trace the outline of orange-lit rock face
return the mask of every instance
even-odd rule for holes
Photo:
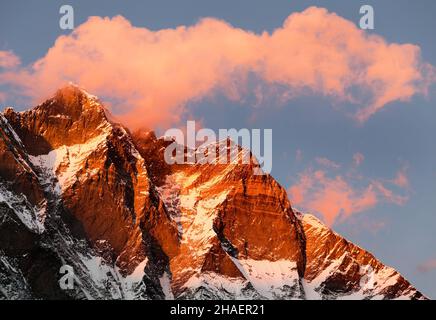
[[[423,297],[394,270],[385,266],[367,252],[350,243],[324,226],[312,216],[295,213],[291,207],[285,190],[269,175],[253,175],[254,162],[221,164],[169,165],[164,161],[164,151],[169,142],[159,139],[150,131],[131,132],[109,119],[104,108],[96,98],[74,86],[68,86],[34,109],[21,113],[8,109],[0,119],[0,256],[9,261],[18,261],[24,278],[37,289],[46,282],[54,285],[35,293],[24,285],[17,289],[25,297],[64,297],[56,288],[57,279],[43,272],[44,279],[33,276],[33,264],[40,270],[58,268],[63,260],[77,268],[83,286],[73,293],[73,298],[270,298],[306,298],[310,299]],[[362,284],[363,268],[371,267],[371,281]],[[223,141],[216,144],[217,151],[223,148],[230,154],[229,141]],[[24,235],[17,248],[9,241],[18,234]],[[248,151],[238,148],[237,152],[241,157]]]
[[[180,238],[180,253],[169,261],[176,291],[182,289],[185,283],[192,277],[200,277],[202,273],[213,272],[224,276],[245,278],[238,265],[238,260],[248,260],[269,261],[288,260],[294,262],[299,268],[297,273],[303,274],[304,262],[303,245],[299,223],[293,213],[286,196],[286,192],[269,176],[253,176],[251,165],[186,165],[173,168],[173,173],[167,177],[166,183],[158,189],[174,221],[178,222],[178,231]],[[265,228],[276,231],[274,232],[265,232]]]
[[[54,97],[36,108],[24,113],[16,113],[9,109],[5,115],[28,149],[32,150],[33,163],[42,170],[48,183],[52,184],[53,190],[61,198],[63,207],[82,224],[88,238],[92,241],[107,240],[118,258],[118,264],[129,272],[142,261],[150,250],[151,242],[143,239],[151,237],[155,241],[163,240],[161,246],[171,253],[176,250],[177,234],[173,231],[174,227],[172,223],[167,217],[159,198],[152,196],[155,192],[150,182],[144,160],[135,148],[129,135],[123,127],[109,122],[104,109],[97,100],[74,86],[69,86],[57,92]]]
[[[102,133],[105,124],[106,118],[103,107],[98,103],[97,99],[89,95],[73,86],[68,86],[58,91],[55,96],[33,109],[23,113],[16,113],[9,109],[5,111],[5,116],[17,132],[30,154],[35,155],[44,154],[51,150],[63,145],[72,145],[82,143]]]
[[[306,280],[315,284],[319,289],[317,293],[322,297],[327,297],[332,294],[343,292],[356,291],[355,298],[361,298],[365,295],[369,297],[383,297],[389,299],[397,297],[398,292],[402,295],[421,299],[422,295],[413,288],[410,285],[400,274],[393,269],[384,265],[379,261],[370,253],[351,243],[342,237],[330,230],[314,217],[310,215],[304,215],[303,221],[304,231],[306,239],[306,255],[307,259],[305,277]],[[369,270],[368,282],[362,283],[362,275]]]
[[[41,187],[39,186],[38,179],[34,172],[32,167],[26,161],[27,155],[23,152],[23,148],[12,133],[12,128],[4,117],[0,114],[0,175],[4,182],[8,182],[12,184],[12,189],[18,193],[23,193],[34,206],[43,201],[44,197]]]

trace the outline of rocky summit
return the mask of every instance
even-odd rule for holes
[[[52,98],[25,112],[17,112],[8,107],[0,116],[0,299],[426,299],[423,295],[395,270],[378,261],[372,254],[351,243],[328,228],[312,215],[300,213],[293,209],[285,191],[270,175],[253,175],[254,161],[249,164],[229,163],[169,165],[164,161],[164,150],[169,143],[148,130],[132,132],[115,121],[98,99],[77,86],[70,85],[57,91]],[[67,264],[75,274],[73,286],[67,289],[60,287],[61,268]],[[219,141],[216,148],[229,148],[230,141]],[[249,152],[238,147],[240,153]]]

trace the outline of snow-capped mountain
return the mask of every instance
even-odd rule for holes
[[[238,299],[426,299],[409,282],[393,269],[384,265],[368,252],[349,242],[325,226],[313,216],[294,211],[283,188],[269,175],[254,175],[252,168],[257,162],[221,164],[169,165],[164,161],[164,150],[169,142],[157,138],[153,132],[131,132],[113,120],[97,98],[71,84],[60,90],[50,99],[28,111],[18,113],[9,107],[0,116],[0,299]],[[75,274],[73,290],[64,290],[59,287],[60,269],[64,265],[71,266]],[[215,148],[229,148],[230,141],[220,141]],[[240,153],[248,152],[238,147]]]

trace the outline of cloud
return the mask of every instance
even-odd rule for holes
[[[417,269],[419,269],[417,270],[423,273],[427,273],[436,270],[436,259],[431,259],[419,265]]]
[[[187,111],[187,103],[211,96],[221,91],[231,99],[242,100],[250,93],[257,97],[274,96],[283,102],[303,94],[317,94],[327,96],[335,100],[350,102],[358,108],[354,117],[359,121],[363,121],[392,101],[406,101],[416,94],[425,93],[433,79],[428,74],[435,69],[421,61],[419,47],[411,44],[388,43],[380,36],[368,34],[358,28],[351,22],[322,8],[312,7],[302,12],[291,14],[280,27],[270,33],[266,32],[258,34],[232,26],[221,20],[210,18],[203,19],[192,26],[182,26],[172,29],[153,30],[132,26],[128,20],[121,16],[111,18],[91,17],[69,35],[60,36],[43,57],[30,65],[0,72],[0,86],[7,87],[7,94],[24,95],[36,101],[49,95],[63,83],[72,81],[110,102],[131,126],[166,126],[178,123]],[[7,67],[17,67],[18,60],[12,55],[3,53],[2,63]],[[263,84],[250,89],[249,80],[252,76]]]
[[[337,174],[336,167],[326,166],[322,163],[322,169],[316,169],[311,165],[300,173],[296,182],[288,188],[288,192],[292,205],[306,211],[312,212],[322,216],[329,226],[348,218],[354,214],[368,210],[383,202],[390,203],[401,206],[405,204],[408,200],[408,196],[395,193],[387,184],[383,179],[369,179],[356,174],[352,169],[345,170],[344,174]],[[318,157],[314,163],[319,164]],[[335,170],[333,174],[330,170]]]
[[[0,68],[8,69],[16,67],[19,65],[20,65],[20,60],[13,52],[9,51],[0,51]]]
[[[398,171],[394,180],[392,180],[392,183],[399,187],[405,188],[409,187],[409,180],[407,174],[408,167],[406,166],[404,166]]]
[[[396,194],[391,190],[386,187],[381,181],[374,180],[373,182],[372,180],[372,184],[379,192],[387,202],[393,203],[400,206],[404,205],[408,200],[408,196],[403,196]]]
[[[340,168],[340,165],[331,160],[324,157],[319,157],[315,159],[315,160],[318,164],[324,167],[332,169],[336,169]]]
[[[290,187],[288,191],[292,204],[305,210],[317,213],[322,215],[328,225],[332,225],[339,216],[345,218],[355,213],[369,209],[375,206],[378,201],[374,188],[370,185],[362,189],[355,189],[344,177],[339,175],[332,178],[328,177],[326,172],[322,170],[308,170],[300,174],[299,182]]]
[[[360,153],[355,153],[353,156],[353,163],[355,167],[358,167],[363,163],[364,159],[364,155]]]

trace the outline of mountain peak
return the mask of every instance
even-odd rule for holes
[[[79,97],[83,97],[87,99],[94,100],[98,100],[98,97],[89,93],[82,87],[74,83],[70,82],[64,86],[60,88],[56,91],[55,96],[73,97],[74,96]]]
[[[105,109],[96,96],[90,94],[82,88],[74,84],[71,83],[59,89],[55,92],[54,96],[36,107],[35,110],[42,111],[52,116],[67,116],[71,117],[73,121],[82,116],[82,113],[89,112],[96,112],[102,115],[105,111]]]
[[[36,155],[49,152],[49,151],[62,145],[69,145],[83,143],[89,139],[101,134],[111,123],[107,115],[107,111],[97,98],[78,86],[71,83],[59,89],[58,89],[52,97],[40,104],[34,108],[24,112],[16,112],[9,108],[5,110],[4,115],[7,120],[18,134],[25,145],[29,153]]]

